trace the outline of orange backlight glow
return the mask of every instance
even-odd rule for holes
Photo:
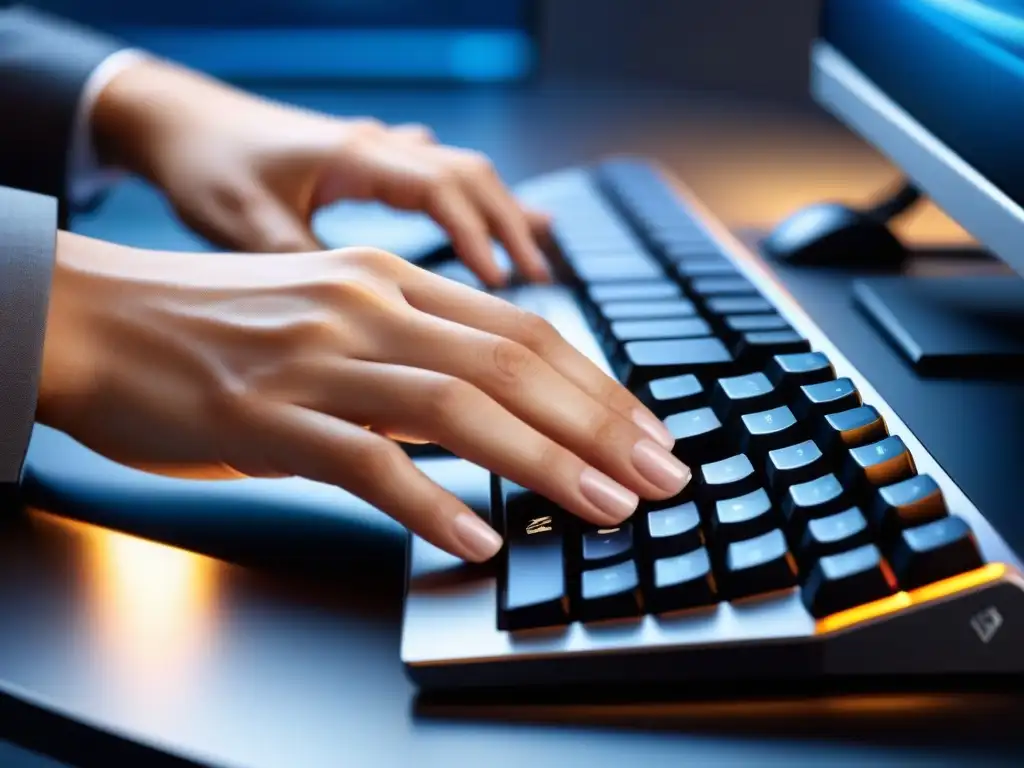
[[[1006,573],[1008,569],[1004,563],[991,563],[980,568],[909,591],[901,591],[888,597],[852,608],[826,617],[818,621],[816,627],[817,633],[833,632],[914,606],[938,600],[1001,579]]]

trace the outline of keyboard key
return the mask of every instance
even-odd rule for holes
[[[741,334],[735,346],[735,354],[737,358],[742,360],[744,365],[754,368],[761,368],[776,355],[781,354],[797,353],[808,351],[810,347],[809,343],[793,330],[778,330],[776,331],[750,331]]]
[[[789,391],[795,391],[801,386],[833,380],[835,376],[834,369],[826,356],[819,352],[808,352],[794,354],[778,355],[770,361],[766,371],[768,378],[779,388]]]
[[[687,254],[683,259],[676,263],[675,268],[678,275],[684,280],[701,277],[722,276],[722,277],[735,276],[739,274],[735,267],[725,258],[694,258]],[[671,260],[675,260],[670,253],[668,255]]]
[[[802,483],[819,476],[825,471],[825,460],[821,451],[813,441],[808,440],[797,444],[769,451],[767,462],[767,477],[771,488],[776,497],[781,497],[791,485]]]
[[[981,567],[983,562],[972,532],[964,520],[956,516],[949,516],[930,523],[903,531],[890,555],[890,562],[902,589],[912,589]]]
[[[821,558],[811,571],[802,589],[802,599],[809,612],[815,617],[819,618],[891,595],[896,590],[896,580],[889,566],[883,559],[876,546],[869,544],[841,553]]]
[[[806,563],[812,564],[820,558],[856,548],[871,543],[871,532],[863,513],[856,507],[852,507],[844,511],[817,519],[812,519],[808,521],[799,545],[801,559]]]
[[[692,317],[696,315],[696,311],[692,303],[684,299],[662,299],[643,301],[622,301],[604,302],[598,306],[599,315],[607,321],[645,319],[658,319]]]
[[[883,535],[889,537],[897,535],[900,531],[936,521],[946,516],[948,512],[941,490],[930,475],[916,475],[900,482],[880,488],[877,493],[872,513],[872,523]]]
[[[735,296],[758,295],[754,286],[746,278],[739,276],[734,277],[730,276],[724,277],[712,276],[692,279],[689,285],[689,291],[700,297],[725,296]]]
[[[584,571],[581,576],[581,598],[578,612],[581,620],[590,621],[618,617],[637,616],[640,611],[639,579],[635,562],[630,560],[619,564],[597,569]]]
[[[652,339],[675,339],[710,336],[712,332],[710,327],[704,319],[694,317],[689,318],[654,320],[617,321],[612,323],[609,336],[613,342],[620,344],[630,341]]]
[[[633,554],[633,536],[631,523],[625,522],[616,527],[587,530],[582,535],[582,564],[585,569],[610,565],[631,558]]]
[[[652,588],[648,594],[651,611],[657,613],[709,604],[717,602],[717,588],[707,551],[702,547],[691,552],[672,557],[654,560]]]
[[[860,406],[861,402],[860,396],[850,379],[845,377],[839,379],[801,386],[796,393],[793,405],[795,411],[801,420],[808,420],[828,414],[843,411]]]
[[[916,470],[913,460],[902,439],[897,436],[890,436],[880,441],[852,449],[847,454],[845,469],[845,482],[852,487],[869,486],[880,487],[894,484],[913,476]]]
[[[873,406],[865,405],[856,408],[825,415],[817,432],[819,443],[828,454],[845,449],[854,448],[883,439],[889,434],[883,419]]]
[[[675,440],[673,453],[687,465],[721,457],[726,445],[725,429],[711,408],[706,407],[667,416],[664,422]]]
[[[760,484],[757,474],[747,455],[739,454],[714,462],[701,465],[699,473],[701,498],[707,502],[740,496],[758,488]]]
[[[668,262],[675,262],[680,260],[705,257],[712,257],[717,255],[717,247],[704,235],[692,236],[688,234],[667,235],[655,239],[656,248]]]
[[[717,315],[760,314],[773,312],[775,308],[766,300],[758,295],[749,297],[714,297],[709,299],[706,304],[708,310]]]
[[[682,295],[680,286],[673,282],[663,279],[640,282],[616,283],[600,283],[589,286],[587,293],[589,299],[596,304],[620,301],[635,301],[678,298]]]
[[[651,556],[655,558],[668,557],[693,551],[705,543],[701,527],[701,520],[696,506],[692,501],[681,505],[649,512],[647,518],[648,538]]]
[[[712,394],[711,403],[720,419],[724,422],[743,414],[770,409],[778,405],[782,397],[763,373],[754,373],[741,376],[724,378],[717,381]]]
[[[796,585],[797,576],[797,564],[787,548],[786,540],[781,530],[776,529],[757,537],[729,544],[726,553],[724,574],[725,590],[730,599],[767,592]]]
[[[741,415],[738,430],[740,451],[762,458],[771,450],[799,442],[802,437],[802,428],[788,407],[781,406],[769,410]]]
[[[568,597],[563,559],[563,511],[547,500],[502,479],[505,535],[504,567],[499,602],[499,625],[507,630],[563,624],[568,621]]]
[[[660,266],[652,259],[638,255],[626,256],[610,256],[598,255],[579,259],[573,262],[572,267],[578,279],[586,283],[615,282],[630,280],[645,280],[662,278],[664,274]]]
[[[622,359],[619,365],[619,377],[632,391],[645,381],[675,375],[691,373],[708,378],[716,378],[731,372],[734,360],[727,349],[718,338],[707,338],[628,342],[624,345]]]
[[[802,531],[810,519],[821,518],[839,512],[850,505],[846,493],[835,474],[828,474],[813,480],[791,486],[782,501],[782,511],[792,530]]]
[[[642,403],[659,417],[663,418],[671,414],[693,409],[705,402],[706,392],[697,377],[692,374],[652,380],[642,385],[637,394]]]
[[[791,330],[788,323],[781,315],[773,314],[758,314],[727,316],[724,319],[725,328],[729,331],[737,334],[750,331],[768,331]]]
[[[759,488],[752,492],[736,498],[726,499],[717,502],[711,516],[710,524],[712,536],[717,543],[724,544],[753,538],[764,534],[777,527],[780,521],[764,488]]]

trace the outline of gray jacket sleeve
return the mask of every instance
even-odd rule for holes
[[[33,427],[58,223],[58,201],[62,201],[67,187],[68,160],[80,95],[92,71],[122,44],[51,17],[24,8],[0,9],[0,502],[20,480],[25,455]]]
[[[60,202],[62,224],[66,217],[67,207],[64,199],[67,186],[68,161],[80,95],[91,73],[108,56],[124,47],[123,43],[56,18],[22,7],[0,9],[0,166],[0,184],[56,197]]]

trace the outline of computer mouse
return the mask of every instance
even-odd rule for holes
[[[785,263],[802,266],[861,267],[875,269],[897,269],[908,255],[908,251],[886,225],[884,218],[837,203],[819,203],[802,208],[783,220],[760,245],[767,256]]]

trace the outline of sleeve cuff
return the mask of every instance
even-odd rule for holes
[[[52,197],[0,187],[0,491],[6,491],[20,481],[25,456],[34,425],[39,381],[42,365],[42,354],[54,260],[58,212],[57,201]]]
[[[146,54],[136,49],[123,49],[107,57],[90,75],[82,92],[75,118],[75,125],[69,157],[67,197],[71,210],[85,210],[94,206],[105,191],[124,175],[117,169],[103,168],[97,158],[91,130],[91,118],[97,99],[106,86],[120,73],[147,58]]]

